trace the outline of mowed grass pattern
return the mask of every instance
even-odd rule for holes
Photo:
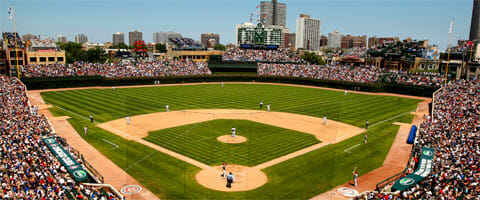
[[[251,166],[257,165],[267,161],[310,146],[319,142],[313,135],[246,120],[224,120],[222,119],[193,124],[151,132],[148,137],[144,138],[146,140],[209,165],[220,165],[223,161],[232,164]],[[231,134],[231,129],[233,125],[237,129],[236,134],[247,138],[247,142],[236,144],[230,144],[219,142],[216,138],[219,136]]]
[[[200,109],[259,109],[259,102],[263,102],[265,106],[269,103],[273,111],[296,113],[318,117],[326,116],[330,119],[348,123],[362,128],[368,119],[371,124],[414,110],[419,100],[396,97],[367,95],[350,93],[344,97],[344,92],[289,86],[258,84],[225,84],[223,88],[218,84],[202,84],[200,85],[186,85],[162,87],[118,88],[114,91],[110,89],[97,89],[45,92],[41,94],[45,101],[84,116],[93,114],[95,121],[104,122],[124,117],[128,114],[133,115],[165,111],[165,105],[169,105],[171,110]]]

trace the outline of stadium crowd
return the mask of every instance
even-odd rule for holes
[[[291,52],[287,49],[269,50],[242,49],[240,48],[231,48],[226,50],[224,56],[223,54],[222,60],[227,61],[250,61],[255,62],[259,61],[264,62],[288,62],[303,63],[304,60],[296,56],[296,54]]]
[[[337,80],[354,82],[365,83],[374,83],[377,81],[381,74],[379,70],[372,66],[353,67],[345,65],[315,65],[293,64],[276,64],[258,63],[258,75],[279,76],[288,76],[306,78],[322,79],[333,80]]]
[[[336,80],[354,82],[372,84],[377,82],[381,77],[385,77],[385,81],[389,83],[424,86],[441,86],[445,79],[438,73],[422,72],[409,72],[394,70],[385,71],[385,70],[375,68],[374,66],[360,66],[356,67],[348,65],[320,65],[298,64],[283,64],[263,63],[259,63],[257,73],[258,75],[279,76],[286,76],[306,78],[332,80]]]
[[[201,62],[195,62],[179,60],[170,60],[166,61],[141,61],[134,64],[132,63],[94,63],[76,62],[73,64],[58,64],[36,65],[26,65],[23,70],[24,76],[27,77],[52,77],[75,76],[93,76],[116,77],[134,77],[157,76],[174,76],[197,75],[211,74],[208,64]]]
[[[413,197],[417,199],[480,199],[480,114],[480,81],[470,82],[460,81],[450,83],[436,94],[434,107],[433,118],[428,116],[425,118],[425,122],[420,125],[420,131],[417,139],[419,147],[424,146],[434,148],[435,154],[433,167],[431,175],[419,184],[402,194],[403,197]]]
[[[441,86],[444,82],[445,78],[440,73],[424,72],[413,72],[394,70],[390,70],[385,73],[387,74],[386,79],[387,82],[393,82],[401,84],[415,85],[426,86]]]
[[[0,75],[0,154],[1,158],[0,171],[0,199],[68,199],[67,193],[74,195],[78,197],[86,194],[93,199],[116,199],[112,194],[99,193],[99,190],[88,190],[75,181],[58,159],[52,154],[46,145],[41,139],[41,135],[49,134],[52,130],[45,116],[39,114],[33,109],[29,105],[25,87],[17,78],[11,78]],[[57,137],[57,141],[63,145],[67,145],[63,140]]]

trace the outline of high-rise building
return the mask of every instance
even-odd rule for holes
[[[112,37],[112,44],[114,45],[118,45],[122,43],[125,44],[125,37],[124,33],[120,32],[117,32],[113,34]]]
[[[286,4],[284,3],[278,3],[277,0],[273,0],[270,2],[264,1],[260,2],[260,22],[266,26],[273,25],[282,26],[286,26]]]
[[[23,35],[22,36],[22,40],[24,41],[28,41],[32,39],[33,39],[38,37],[32,34],[25,34]]]
[[[305,49],[306,50],[319,50],[320,44],[321,35],[320,32],[321,20],[319,19],[310,18],[310,16],[309,15],[301,14],[299,18],[297,18],[296,23],[296,38],[295,47],[296,49],[301,48]]]
[[[129,32],[129,46],[133,46],[135,42],[135,41],[139,40],[143,40],[142,32],[138,32],[136,29],[134,32]]]
[[[67,42],[67,37],[64,35],[57,35],[56,38],[57,38],[57,42]]]
[[[358,48],[365,48],[367,44],[367,36],[365,35],[361,36],[357,36],[345,35],[346,36],[342,36],[341,44],[341,48],[343,49]]]
[[[201,36],[201,42],[202,46],[209,48],[213,48],[216,44],[220,44],[220,38],[219,34],[211,33],[202,33]]]
[[[322,34],[320,41],[320,47],[324,47],[328,46],[328,40],[327,36],[323,35]]]
[[[478,43],[480,39],[480,0],[474,0],[473,3],[472,16],[471,20],[471,24],[469,38],[470,41],[477,40]]]
[[[276,45],[280,47],[282,43],[283,39],[282,28],[275,28],[276,26],[265,26],[260,23],[256,26],[252,23],[246,22],[248,23],[244,23],[236,25],[236,45],[239,46],[243,44],[247,44],[270,45]]]
[[[88,42],[88,37],[84,34],[79,34],[75,35],[75,42],[78,43],[82,44]]]
[[[341,46],[342,34],[337,30],[335,30],[335,31],[328,34],[328,40],[327,44],[328,48],[340,48]]]

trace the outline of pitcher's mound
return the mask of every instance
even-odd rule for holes
[[[231,143],[233,144],[238,143],[242,143],[247,141],[247,138],[246,138],[242,136],[237,135],[234,137],[233,137],[230,135],[225,135],[217,137],[217,140],[224,143]]]
[[[203,169],[196,175],[196,179],[198,183],[207,188],[219,191],[231,192],[246,191],[255,189],[264,185],[267,181],[267,176],[260,170],[244,166],[238,165],[227,165],[226,169],[226,173],[232,172],[234,177],[234,181],[231,188],[226,188],[226,177],[222,178],[223,171],[221,165],[219,166],[213,166],[209,168]]]

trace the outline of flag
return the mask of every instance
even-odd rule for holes
[[[449,33],[450,34],[452,34],[453,30],[454,19],[453,18],[450,24]]]
[[[11,20],[12,20],[13,16],[14,9],[13,5],[9,7],[8,10],[8,19]]]

